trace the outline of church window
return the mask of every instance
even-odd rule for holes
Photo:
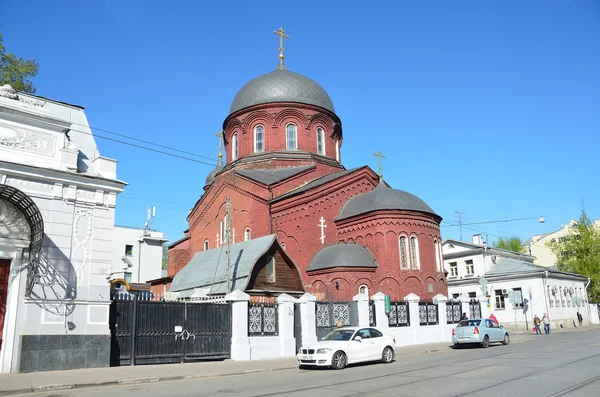
[[[401,269],[409,269],[408,256],[408,252],[407,237],[402,235],[399,239],[400,257],[400,265]]]
[[[255,134],[255,147],[254,151],[257,152],[263,152],[264,150],[264,126],[262,125],[257,125],[254,130]]]
[[[340,154],[339,139],[336,138],[335,143],[335,148],[336,160],[339,164],[340,160]]]
[[[246,241],[250,240],[250,228],[246,228],[244,232],[244,241]]]
[[[232,161],[236,160],[238,157],[238,134],[236,133],[234,133],[232,139]]]
[[[441,262],[440,257],[439,244],[437,239],[438,238],[434,239],[434,246],[436,265],[436,269],[438,272],[441,271]]]
[[[286,248],[286,247],[285,243],[281,243],[281,247],[283,248],[284,251]]]
[[[224,239],[225,229],[224,220],[221,220],[220,223],[220,230],[218,240],[221,244],[224,243]]]
[[[297,128],[295,124],[291,123],[289,124],[288,124],[286,128],[287,140],[287,150],[297,150]]]
[[[420,269],[420,268],[418,246],[417,236],[411,236],[410,241],[411,260],[412,264],[412,269]]]
[[[266,274],[267,272],[267,282],[270,283],[275,283],[275,259],[273,256],[269,256],[267,259]]]
[[[317,128],[317,150],[318,154],[323,155],[325,155],[325,136],[323,128],[318,127],[320,128]]]
[[[208,250],[209,248],[209,242],[210,241],[206,240],[204,242],[204,251]]]
[[[369,295],[368,294],[368,286],[363,284],[359,288],[359,294]]]

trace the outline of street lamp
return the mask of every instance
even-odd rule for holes
[[[545,220],[543,216],[540,216],[539,221],[539,223],[545,223]]]

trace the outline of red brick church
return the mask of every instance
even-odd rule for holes
[[[230,199],[231,240],[232,244],[274,234],[280,246],[297,266],[305,290],[322,299],[350,299],[362,290],[371,294],[381,291],[397,301],[410,293],[418,294],[422,300],[429,301],[438,293],[448,294],[442,259],[440,228],[441,217],[421,199],[410,193],[389,187],[380,176],[367,166],[348,170],[341,163],[341,149],[344,136],[341,121],[328,94],[319,84],[307,77],[286,69],[282,53],[276,70],[253,79],[241,88],[233,100],[221,134],[226,160],[224,166],[219,152],[219,165],[207,176],[203,194],[188,215],[189,229],[185,231],[185,237],[169,246],[169,280],[189,262],[196,253],[223,247],[225,243],[226,199]]]

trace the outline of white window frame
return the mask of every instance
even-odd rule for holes
[[[339,138],[336,138],[335,141],[335,150],[336,160],[339,164],[340,160],[340,153]]]
[[[465,260],[466,274],[467,276],[471,276],[474,275],[474,265],[473,260]]]
[[[238,134],[236,131],[232,136],[232,161],[233,161],[237,160],[239,152],[238,143]]]
[[[495,309],[498,310],[505,310],[506,308],[506,304],[504,296],[501,289],[497,289],[499,290],[494,290],[495,305]],[[500,293],[497,292],[499,291]]]
[[[411,264],[411,268],[414,270],[419,270],[420,268],[419,246],[418,237],[415,235],[411,235],[409,241],[410,254]],[[413,243],[412,245],[413,240],[415,243],[415,247],[413,250]]]
[[[367,295],[368,297],[369,293],[369,289],[367,285],[365,284],[363,284],[359,286],[358,293],[361,294],[363,293]],[[366,292],[363,292],[363,288],[364,290]]]
[[[276,264],[275,257],[273,256],[268,256],[269,259],[266,266],[266,275],[267,283],[276,283]],[[269,273],[273,273],[270,276]],[[268,269],[271,268],[271,271]]]
[[[458,263],[456,262],[449,262],[450,273],[450,277],[458,277]]]
[[[318,127],[316,131],[317,133],[317,153],[324,156],[326,152],[325,149],[325,132],[323,128],[322,127]]]
[[[244,231],[244,241],[247,241],[251,239],[251,232],[249,227],[247,227]]]
[[[410,270],[410,257],[409,244],[409,240],[407,236],[403,234],[401,234],[398,239],[399,243],[399,255],[400,269],[403,270]],[[405,260],[403,263],[402,256],[402,249],[404,245],[405,254],[406,254]]]
[[[204,251],[207,251],[209,248],[209,241],[207,238],[204,242]]]
[[[288,123],[286,126],[286,150],[294,150],[292,151],[298,150],[298,139],[297,128],[296,124],[292,123]],[[295,147],[291,148],[290,145],[290,140],[289,136],[290,132],[290,127],[293,127],[294,143]]]
[[[265,129],[263,125],[262,124],[258,124],[254,129],[254,151],[255,153],[260,152],[264,152],[265,150]],[[263,129],[262,130],[262,140],[260,141],[262,145],[262,147],[259,151],[258,146],[259,141],[257,137],[259,128]]]
[[[436,265],[436,269],[438,272],[441,271],[441,263],[439,249],[439,243],[437,238],[434,238],[434,245],[435,255]]]

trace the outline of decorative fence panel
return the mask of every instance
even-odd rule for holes
[[[372,327],[376,326],[377,324],[376,312],[375,307],[375,302],[373,301],[369,301],[369,325]]]
[[[358,326],[358,307],[356,302],[316,302],[316,332],[318,340],[320,340],[335,328],[345,326]]]
[[[392,302],[390,312],[388,316],[388,325],[391,327],[397,327],[410,326],[410,317],[409,302]]]
[[[447,302],[446,307],[446,311],[447,323],[450,324],[455,324],[459,322],[460,322],[461,317],[462,305],[460,302]]]
[[[475,301],[471,301],[470,303],[469,301],[469,318],[473,319],[476,318],[481,318],[481,307],[480,302]]]
[[[436,325],[439,323],[438,316],[438,308],[437,304],[430,303],[426,302],[419,302],[419,317],[420,325]]]
[[[278,336],[278,312],[276,304],[263,302],[258,303],[254,302],[249,302],[248,311],[249,309],[248,320],[248,336]]]

